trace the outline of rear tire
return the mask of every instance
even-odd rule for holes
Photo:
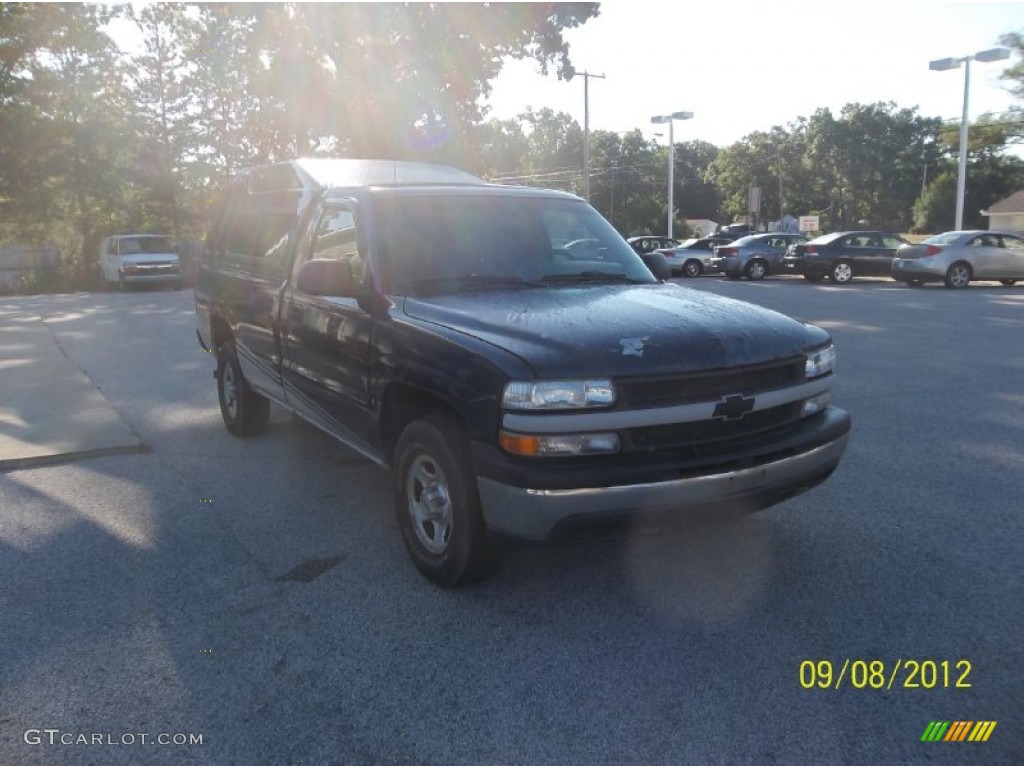
[[[1007,286],[1012,286],[1016,284],[1017,280],[1013,279],[1003,279],[999,281],[1002,285]]]
[[[753,260],[748,263],[745,269],[745,274],[748,279],[752,281],[758,281],[763,279],[768,272],[767,266],[762,260]]]
[[[407,552],[417,568],[426,578],[442,587],[453,587],[471,583],[485,576],[493,566],[495,557],[484,522],[465,430],[453,419],[438,412],[412,422],[401,433],[395,449],[393,464],[393,487],[397,520]]]
[[[971,267],[965,262],[959,261],[949,267],[945,276],[944,281],[947,288],[956,289],[962,289],[967,287],[972,277]]]
[[[850,282],[853,278],[854,274],[852,266],[849,261],[840,261],[833,266],[830,272],[830,277],[832,281],[838,284],[845,284]]]
[[[269,421],[270,401],[252,390],[244,378],[238,360],[234,341],[230,340],[222,344],[218,352],[217,385],[221,413],[226,426],[231,433],[240,437],[255,435],[265,430]]]
[[[727,273],[724,276],[728,279],[734,281],[740,280],[742,276],[741,274]]]
[[[806,281],[813,283],[818,283],[824,280],[825,276],[826,275],[814,273],[805,273],[803,276]]]
[[[924,283],[924,281],[920,279],[908,279],[904,280],[905,284],[910,287],[914,288],[921,287]]]
[[[696,278],[702,274],[703,268],[701,262],[694,260],[689,260],[684,264],[682,272],[685,277],[692,278]]]

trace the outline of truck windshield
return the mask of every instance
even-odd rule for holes
[[[593,208],[581,201],[494,194],[435,194],[426,195],[398,194],[381,198],[378,207],[381,257],[388,291],[409,296],[459,291],[506,290],[511,287],[564,286],[580,282],[655,282],[653,276],[629,245]]]

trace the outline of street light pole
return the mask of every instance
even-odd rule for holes
[[[673,239],[674,211],[674,120],[684,120],[693,118],[694,112],[679,111],[666,115],[655,116],[651,118],[651,124],[660,124],[669,123],[669,157],[668,180],[668,216],[667,235],[669,239]]]
[[[584,199],[589,202],[590,196],[590,156],[589,133],[589,80],[591,77],[601,79],[605,79],[605,75],[592,74],[585,71],[578,73],[584,77],[584,136],[583,159],[584,168],[583,172],[584,178]]]
[[[973,55],[959,58],[953,57],[931,61],[928,69],[935,71],[943,71],[959,68],[961,62],[965,64],[964,92],[959,141],[959,152],[955,230],[963,230],[963,220],[965,193],[968,127],[968,113],[970,78],[970,62],[974,60],[984,62],[1004,60],[1010,57],[1010,49],[1002,47],[998,47],[979,52]]]

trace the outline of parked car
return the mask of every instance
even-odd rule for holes
[[[297,414],[390,472],[398,526],[410,559],[427,578],[448,587],[482,577],[493,560],[492,533],[540,540],[568,527],[644,511],[703,514],[705,509],[756,511],[823,482],[837,466],[847,441],[851,417],[830,404],[836,353],[827,331],[773,311],[673,284],[661,254],[638,255],[590,204],[568,192],[492,185],[452,168],[419,163],[315,159],[275,164],[243,172],[230,184],[210,228],[195,287],[197,329],[200,346],[216,353],[215,377],[222,419],[233,435],[250,436],[267,427],[271,401]],[[567,230],[600,244],[601,260],[583,261],[557,245]]]
[[[757,234],[752,225],[744,223],[733,223],[720,227],[714,234],[722,237],[730,237],[734,240],[752,234]]]
[[[847,231],[827,234],[789,248],[784,260],[785,271],[803,275],[809,282],[818,282],[827,278],[838,284],[848,283],[856,276],[888,277],[891,273],[892,260],[897,250],[908,242],[897,234],[881,231]]]
[[[108,236],[102,239],[99,247],[98,262],[101,279],[108,285],[116,285],[123,291],[130,285],[158,283],[180,288],[182,284],[182,272],[179,258],[169,238],[162,235],[142,234]]]
[[[973,280],[991,280],[1009,286],[1024,278],[1024,238],[1008,232],[971,230],[946,232],[929,238],[918,244],[907,244],[900,248],[891,263],[891,276],[912,286],[919,286],[925,282],[942,280],[948,288],[964,288]]]
[[[744,276],[751,280],[760,280],[768,275],[781,272],[782,260],[789,246],[808,240],[805,236],[787,233],[766,233],[743,237],[727,245],[715,247],[712,263],[716,268],[724,272],[729,279],[737,280]]]
[[[684,275],[688,277],[696,277],[705,272],[718,272],[717,267],[712,264],[713,247],[723,245],[733,241],[728,237],[711,236],[691,239],[684,241],[674,248],[662,248],[657,251],[664,254],[673,275]]]
[[[637,254],[641,255],[662,249],[674,248],[679,244],[678,240],[672,238],[657,236],[646,235],[642,236],[636,236],[628,238],[627,241]]]
[[[568,242],[561,248],[572,258],[583,260],[598,260],[603,259],[602,251],[605,247],[600,239],[592,238],[580,238]]]

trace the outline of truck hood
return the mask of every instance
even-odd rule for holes
[[[404,311],[412,318],[484,340],[521,358],[542,378],[652,376],[746,365],[797,356],[828,341],[827,332],[762,307],[671,284],[613,285],[528,289],[506,292],[489,291],[405,299]]]

